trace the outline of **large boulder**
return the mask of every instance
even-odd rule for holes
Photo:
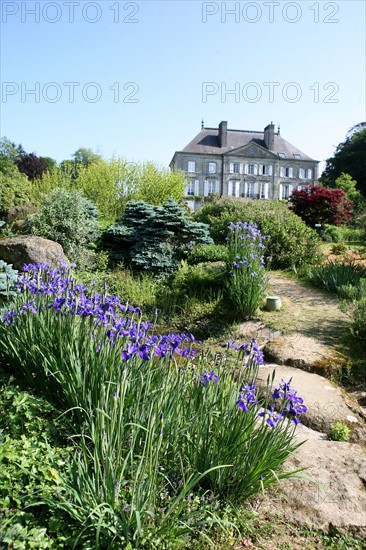
[[[64,262],[68,263],[68,260],[65,256],[61,245],[53,241],[36,236],[24,235],[25,236],[12,237],[0,239],[0,259],[12,265],[16,269],[22,269],[24,264],[34,264],[45,263],[55,267]]]

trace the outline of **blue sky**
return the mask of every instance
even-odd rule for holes
[[[221,120],[227,120],[229,128],[261,130],[271,121],[281,126],[281,136],[320,162],[332,155],[335,147],[353,125],[366,119],[365,92],[365,2],[349,0],[330,1],[279,1],[210,2],[190,1],[94,1],[75,0],[13,1],[1,0],[1,135],[23,145],[26,150],[62,161],[80,147],[88,147],[108,158],[115,154],[131,161],[148,160],[167,166],[176,150],[183,148],[199,131],[202,117],[206,126],[217,127]]]

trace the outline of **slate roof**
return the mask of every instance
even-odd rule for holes
[[[219,132],[218,128],[203,128],[197,135],[184,149],[178,152],[193,153],[216,154],[223,154],[253,142],[266,148],[264,140],[264,132],[258,131],[237,130],[227,129],[227,147],[220,147],[218,138]],[[275,132],[274,137],[274,148],[272,152],[277,153],[284,153],[285,158],[293,160],[296,158],[292,155],[300,155],[301,160],[314,160],[303,152],[288,142]]]

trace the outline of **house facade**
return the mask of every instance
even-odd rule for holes
[[[170,164],[171,169],[185,172],[187,181],[186,196],[193,204],[196,199],[215,194],[222,196],[241,197],[266,200],[288,199],[294,189],[300,189],[317,182],[319,161],[313,159],[282,138],[279,127],[276,133],[272,122],[262,131],[230,130],[226,121],[222,121],[217,128],[205,128],[202,123],[201,131],[182,151],[176,151]]]

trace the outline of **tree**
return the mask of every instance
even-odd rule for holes
[[[60,166],[61,170],[69,176],[67,177],[71,176],[71,180],[73,181],[77,178],[82,167],[87,167],[91,165],[96,163],[103,162],[103,157],[100,155],[87,148],[80,148],[71,155],[73,160],[68,159],[61,161]]]
[[[87,148],[79,148],[72,156],[73,159],[76,164],[84,166],[89,166],[90,164],[99,162],[103,160],[102,156],[98,154],[93,152],[91,149]]]
[[[142,163],[132,163],[120,158],[114,158],[108,161],[104,160],[90,165],[81,167],[74,183],[75,187],[83,190],[86,196],[92,200],[98,207],[102,216],[106,219],[111,221],[122,215],[126,204],[130,201],[143,201],[155,205],[163,205],[170,197],[179,202],[183,199],[186,184],[183,172],[174,172],[157,166],[150,162]]]
[[[54,169],[57,165],[57,164],[56,160],[50,157],[42,157],[47,167],[47,171],[50,171]]]
[[[349,174],[357,183],[357,187],[364,197],[366,197],[366,122],[362,122],[354,126],[348,133],[344,142],[340,143],[337,147],[333,156],[326,160],[326,167],[320,179],[321,183],[329,187],[336,188],[336,180],[343,173]]]
[[[123,261],[139,270],[147,270],[152,272],[171,271],[176,268],[178,259],[188,250],[196,244],[210,244],[213,240],[209,237],[207,224],[195,222],[190,218],[186,211],[173,200],[168,200],[163,206],[155,206],[142,201],[133,201],[128,203],[122,217],[106,231],[103,237],[104,246],[108,250],[110,258],[116,261]]]
[[[317,185],[310,185],[303,190],[294,190],[290,199],[292,211],[303,219],[308,226],[313,227],[317,224],[328,224],[339,225],[352,219],[352,214],[353,203],[347,200],[345,191],[342,189],[330,189]]]
[[[18,146],[5,137],[0,139],[0,172],[4,173],[11,167],[16,165],[15,161],[16,157],[25,152],[23,148],[20,144]]]
[[[357,190],[357,183],[349,174],[343,173],[336,179],[335,184],[337,189],[343,189],[346,195],[347,200],[351,201],[354,206],[354,210],[360,211],[365,207],[365,202],[359,190]]]
[[[41,179],[43,175],[48,169],[48,164],[43,157],[39,157],[33,153],[27,154],[28,153],[23,153],[16,157],[15,161],[17,165],[19,172],[23,173],[27,176],[30,181],[37,179]]]

